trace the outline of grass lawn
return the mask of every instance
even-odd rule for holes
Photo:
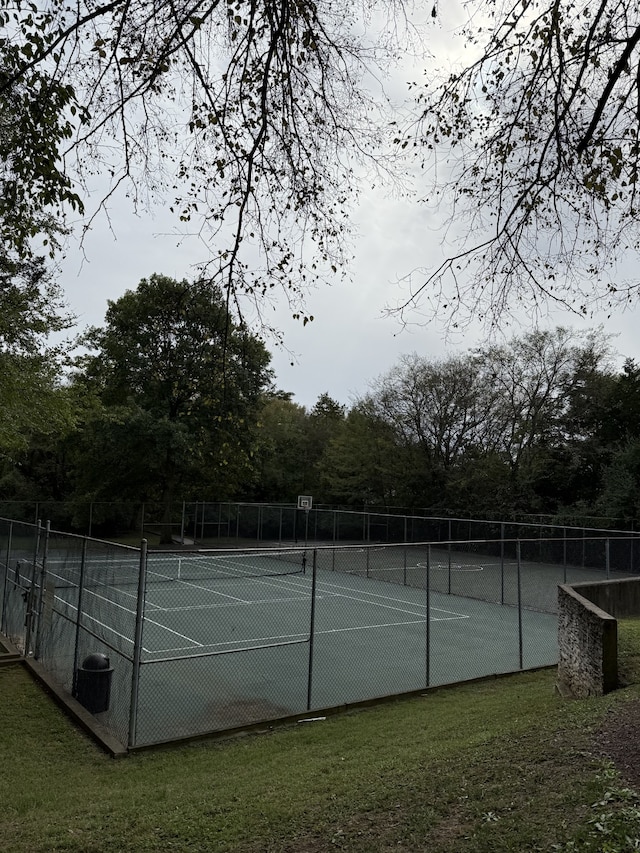
[[[548,670],[431,692],[425,696],[265,733],[135,754],[121,761],[108,758],[70,722],[20,666],[0,668],[0,851],[8,853],[151,851],[221,851],[303,853],[329,851],[422,851],[456,853],[515,851],[616,851],[640,849],[640,810],[635,796],[598,754],[594,736],[605,715],[616,707],[640,697],[640,622],[621,630],[621,655],[627,687],[607,697],[580,701],[563,701],[554,692],[555,671]]]

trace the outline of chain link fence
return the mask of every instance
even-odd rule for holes
[[[302,544],[390,544],[400,542],[541,539],[577,539],[581,542],[590,537],[627,537],[633,534],[627,530],[606,529],[587,526],[515,520],[509,521],[434,516],[426,510],[407,514],[368,510],[360,511],[316,505],[307,512],[294,505],[227,502],[185,501],[167,508],[156,502],[35,502],[0,502],[0,516],[37,524],[39,519],[48,518],[53,528],[92,537],[120,539],[128,534],[137,542],[144,537],[152,543],[162,540],[165,544],[210,546],[223,545],[248,546]]]
[[[445,523],[439,539],[394,544],[323,546],[309,542],[283,547],[154,550],[124,546],[51,530],[39,525],[0,519],[0,545],[2,555],[0,631],[27,656],[37,659],[62,688],[81,702],[122,743],[131,748],[240,727],[289,715],[312,715],[325,709],[472,678],[557,663],[557,584],[627,576],[638,570],[640,539],[633,537],[498,538],[455,541],[447,537],[452,527]],[[278,513],[269,518],[280,528]]]

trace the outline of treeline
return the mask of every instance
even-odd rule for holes
[[[582,334],[565,329],[524,334],[502,345],[490,345],[439,361],[415,354],[404,357],[348,407],[323,394],[309,410],[275,387],[268,349],[260,338],[229,317],[225,296],[207,283],[191,283],[154,275],[109,305],[103,327],[90,329],[82,340],[83,354],[65,365],[50,349],[47,355],[7,348],[2,352],[4,409],[0,419],[1,472],[0,501],[63,501],[79,510],[90,502],[152,502],[164,508],[164,521],[170,522],[172,508],[184,500],[294,502],[298,494],[312,494],[316,503],[361,508],[417,510],[484,517],[543,516],[628,526],[640,521],[640,368],[629,359],[621,369],[614,367],[609,341],[600,330]]]
[[[427,508],[435,513],[506,519],[527,516],[599,526],[630,526],[640,521],[640,368],[631,359],[615,369],[608,340],[601,330],[583,334],[560,328],[553,331],[528,333],[499,346],[488,346],[439,361],[415,354],[404,357],[347,410],[323,395],[309,413],[286,399],[269,399],[263,410],[263,461],[258,496],[262,499],[308,491],[328,503],[386,508]]]

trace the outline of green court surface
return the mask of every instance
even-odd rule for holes
[[[485,575],[487,596],[494,597],[496,582],[486,570],[455,575],[456,594],[429,589],[427,622],[427,589],[337,571],[317,569],[316,578],[310,568],[305,574],[240,579],[184,580],[148,585],[146,596],[135,737],[137,745],[239,726],[247,723],[336,706],[477,677],[556,663],[557,658],[556,615],[479,598],[478,576]],[[125,587],[106,596],[104,590],[86,590],[83,624],[129,658],[134,653],[131,626],[135,617],[136,589]],[[115,688],[125,691],[130,677],[128,667],[124,679],[114,672]],[[106,714],[126,713],[118,704]],[[512,578],[508,576],[504,589],[509,590]]]
[[[64,688],[72,693],[78,664],[95,651],[110,657],[110,707],[95,714],[118,739],[132,747],[233,728],[290,715],[312,716],[330,708],[474,678],[557,663],[557,584],[627,575],[609,571],[479,554],[469,549],[395,545],[390,548],[297,549],[282,553],[210,555],[211,563],[202,556],[149,554],[146,587],[138,589],[139,557],[128,561],[119,552],[107,561],[96,560],[89,565],[80,588],[75,581],[77,557],[51,551],[42,598],[42,617],[36,638],[41,662]],[[26,586],[14,579],[7,584],[7,614],[18,631],[23,624]],[[144,617],[135,622],[142,591]]]

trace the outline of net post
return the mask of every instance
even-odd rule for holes
[[[312,705],[313,669],[314,655],[315,619],[316,595],[317,561],[317,548],[314,548],[312,558],[312,577],[311,600],[310,622],[309,633],[309,657],[307,687],[307,701],[306,710],[310,712]]]
[[[130,711],[129,720],[128,744],[130,748],[136,745],[137,733],[138,698],[142,648],[142,641],[147,562],[147,539],[141,539],[140,553],[137,600],[132,673]]]
[[[606,574],[606,578],[610,580],[610,539],[608,536],[605,541],[605,556]]]

